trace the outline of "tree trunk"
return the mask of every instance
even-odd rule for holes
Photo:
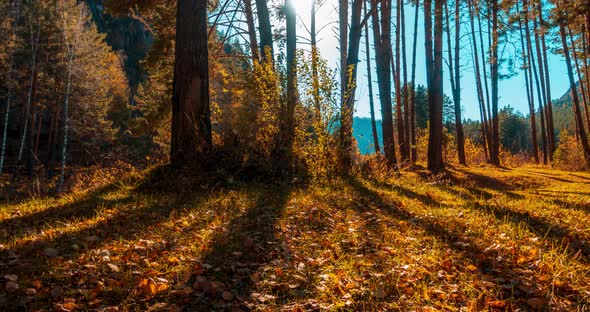
[[[590,115],[587,98],[586,97],[586,92],[583,81],[577,55],[576,47],[573,35],[571,29],[568,28],[569,35],[572,48],[572,54],[574,62],[578,80],[580,93],[582,97],[582,105],[584,109],[585,113],[586,120],[589,130],[590,128]],[[577,93],[577,88],[576,91]]]
[[[403,82],[402,86],[403,98],[402,102],[404,106],[403,110],[404,128],[404,134],[405,150],[406,160],[410,160],[411,157],[410,128],[409,96],[408,76],[407,61],[407,53],[406,38],[405,15],[405,9],[404,0],[399,1],[401,17],[401,46],[402,52]]]
[[[480,108],[480,112],[482,131],[482,139],[485,156],[491,163],[491,158],[489,158],[488,144],[489,142],[489,133],[487,113],[486,108],[482,84],[480,65],[477,41],[475,27],[475,15],[476,13],[473,6],[473,0],[469,0],[468,2],[470,14],[470,21],[471,31],[473,50],[473,59],[475,66],[475,74],[476,86],[479,104]]]
[[[546,131],[545,120],[544,107],[544,103],[546,103],[546,96],[544,78],[544,74],[542,64],[543,63],[540,48],[540,44],[539,37],[537,31],[538,29],[536,20],[535,18],[533,24],[535,37],[536,55],[539,68],[538,71],[538,77],[535,63],[533,63],[533,69],[535,73],[535,78],[537,86],[538,97],[539,105],[539,110],[543,148],[543,164],[546,165],[548,164],[548,148]],[[530,56],[534,58],[532,51]]]
[[[172,106],[172,126],[171,163],[178,164],[184,162],[200,162],[211,147],[212,141],[209,100],[208,44],[207,39],[207,1],[179,0],[177,6],[176,51]]]
[[[541,39],[543,59],[543,64],[545,76],[546,88],[546,119],[548,138],[548,147],[549,157],[550,161],[553,161],[553,155],[555,151],[556,146],[555,139],[555,134],[553,118],[553,112],[551,91],[550,76],[548,64],[547,46],[543,29],[540,35]],[[539,20],[541,28],[546,29],[546,27],[543,16],[542,5],[541,1],[538,1],[538,6]]]
[[[427,68],[430,67],[429,100],[429,106],[430,110],[429,119],[430,119],[428,153],[428,169],[434,171],[440,170],[444,168],[442,148],[443,149],[442,139],[443,123],[442,109],[443,105],[443,74],[442,61],[443,13],[444,0],[435,0],[435,11],[434,18],[435,22],[434,33],[434,51],[430,49],[432,45],[431,21],[426,23],[425,28],[427,35],[426,51],[427,57]],[[425,20],[430,20],[425,8]],[[433,62],[429,63],[430,60],[433,52],[434,54]],[[429,1],[425,1],[425,6],[429,5]]]
[[[370,111],[372,131],[374,142],[374,146],[376,154],[380,154],[380,148],[375,116],[374,101],[372,74],[370,47],[369,38],[368,23],[366,23],[364,28],[365,30],[365,47],[366,51],[367,73],[368,85],[369,97]],[[364,9],[365,17],[367,14],[367,9],[365,5]]]
[[[272,29],[269,12],[267,4],[267,0],[256,0],[256,4],[259,27],[260,37],[260,47],[262,56],[262,60],[265,62],[267,61],[274,62],[274,51],[273,42]],[[177,0],[180,2],[186,1],[188,0]]]
[[[278,147],[279,153],[279,157],[274,160],[284,174],[291,164],[292,156],[292,150],[295,128],[294,114],[297,101],[297,65],[296,61],[297,51],[296,15],[292,0],[287,0],[285,7],[286,17],[286,32],[287,36],[286,45],[287,77],[287,101],[286,105],[282,110],[280,125],[280,142]]]
[[[346,100],[346,90],[348,83],[347,79],[348,69],[346,64],[347,62],[348,40],[348,0],[339,0],[339,30],[340,52],[340,63],[341,75],[340,79],[341,95],[341,103],[344,103]]]
[[[71,87],[72,73],[72,66],[74,55],[74,51],[72,47],[71,49],[73,50],[69,52],[69,58],[67,72],[67,77],[66,90],[64,98],[63,113],[63,138],[61,158],[61,171],[58,188],[60,191],[63,186],[65,179],[65,170],[67,158],[67,145],[68,141],[69,121],[69,99]]]
[[[320,88],[318,70],[318,51],[317,44],[316,21],[316,7],[317,5],[316,0],[312,0],[311,19],[311,27],[310,31],[311,35],[311,61],[312,77],[313,99],[314,106],[316,117],[316,122],[319,122],[321,119],[321,114],[319,88]]]
[[[416,68],[417,47],[418,29],[419,5],[418,3],[415,4],[414,25],[412,59],[411,86],[411,94],[410,117],[410,123],[411,151],[411,161],[413,166],[417,160],[416,131],[416,121],[415,123],[416,115],[416,88],[415,84]]]
[[[29,121],[32,115],[31,112],[32,99],[32,95],[34,88],[36,72],[36,59],[40,34],[41,27],[39,26],[37,30],[37,34],[35,37],[35,33],[33,25],[31,20],[31,35],[31,74],[30,78],[28,94],[26,106],[26,111],[24,116],[25,120],[23,130],[21,137],[19,150],[18,155],[18,164],[22,161],[23,152],[26,139],[27,133],[29,126]],[[33,123],[32,119],[30,123]]]
[[[577,128],[577,132],[582,145],[587,167],[590,167],[590,147],[585,129],[584,130],[582,116],[580,110],[580,104],[578,95],[576,91],[576,86],[574,78],[569,50],[566,38],[566,30],[564,25],[560,25],[560,32],[563,49],[566,60],[566,64],[568,73],[569,83],[570,81],[571,94],[573,102],[573,108],[576,122],[578,126]]]
[[[462,165],[466,165],[464,142],[464,135],[461,114],[461,108],[460,73],[460,57],[459,53],[460,47],[460,2],[455,0],[455,34],[454,39],[455,43],[454,56],[453,55],[451,42],[450,19],[449,15],[448,4],[445,2],[446,20],[447,43],[448,47],[448,61],[452,93],[454,105],[457,150],[459,163]]]
[[[395,36],[396,40],[395,47],[395,63],[394,67],[395,83],[396,110],[398,137],[398,141],[401,159],[401,163],[408,161],[408,155],[406,154],[405,129],[402,108],[403,103],[402,102],[401,79],[401,59],[400,55],[401,33],[401,6],[403,5],[401,0],[397,0],[396,11],[396,19]]]
[[[345,101],[342,105],[341,110],[341,138],[343,145],[344,156],[343,160],[345,167],[349,168],[352,163],[353,148],[352,145],[352,128],[356,86],[356,80],[358,69],[360,45],[360,39],[362,35],[361,18],[362,9],[364,0],[354,0],[352,6],[351,25],[348,44],[349,43],[347,55],[346,68],[348,68],[346,77],[347,85],[345,95]]]
[[[523,33],[523,23],[524,13],[523,16],[519,17],[519,31],[521,39],[521,44],[523,56],[526,88],[528,102],[529,104],[529,110],[532,136],[531,141],[533,145],[533,156],[536,164],[539,164],[538,145],[537,141],[536,128],[536,119],[534,105],[533,101],[534,97],[531,87],[532,87],[532,82],[528,79],[533,79],[529,75],[530,70],[529,55],[529,50],[525,44],[525,36]],[[517,3],[517,10],[519,10],[520,15],[520,11]],[[529,40],[527,36],[527,45],[530,40]]]
[[[499,151],[499,130],[498,107],[499,98],[498,95],[498,86],[499,78],[498,71],[499,67],[498,60],[498,46],[499,42],[498,23],[498,0],[492,0],[492,34],[491,57],[491,77],[492,85],[491,89],[492,93],[492,153],[492,163],[497,166],[500,166]]]
[[[376,59],[379,93],[381,106],[383,139],[383,147],[384,153],[389,165],[393,166],[397,165],[394,140],[391,92],[391,35],[391,15],[392,9],[391,4],[391,0],[382,0],[380,10],[372,10],[372,16],[374,37],[376,53]],[[381,11],[381,19],[379,19],[378,11]],[[374,6],[378,5],[376,1],[372,1]]]
[[[253,61],[259,61],[260,59],[258,45],[257,40],[256,29],[254,23],[254,19],[251,0],[244,0],[244,10],[248,31],[250,48]]]

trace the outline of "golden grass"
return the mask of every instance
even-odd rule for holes
[[[88,192],[79,192],[60,198],[36,198],[0,206],[0,307],[8,310],[22,308],[34,310],[110,309],[129,310],[172,310],[185,307],[189,310],[340,310],[463,311],[535,309],[580,311],[590,303],[590,174],[565,172],[540,168],[497,169],[489,167],[467,168],[459,167],[433,177],[424,172],[405,172],[396,177],[377,179],[366,177],[343,178],[319,185],[299,185],[232,182],[204,183],[188,178],[146,172]]]

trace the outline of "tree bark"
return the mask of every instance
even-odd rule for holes
[[[540,48],[540,44],[539,37],[537,31],[538,29],[536,20],[535,18],[533,24],[535,37],[536,55],[539,68],[538,69],[538,76],[535,63],[533,63],[533,69],[535,73],[535,78],[537,86],[538,97],[539,103],[539,116],[541,127],[541,131],[543,146],[543,164],[546,165],[548,164],[548,149],[544,109],[544,103],[546,103],[546,96],[544,78],[544,74],[542,64],[543,63]],[[530,56],[534,58],[532,51]]]
[[[576,91],[576,86],[573,73],[570,54],[569,49],[566,38],[566,27],[562,24],[558,27],[560,27],[560,32],[563,49],[564,54],[566,59],[566,65],[570,84],[571,94],[573,102],[573,108],[576,122],[578,126],[577,128],[577,132],[582,145],[584,154],[586,161],[586,165],[590,168],[590,146],[588,142],[588,138],[585,130],[583,126],[583,121],[582,116],[580,110],[580,104],[578,95]]]
[[[258,45],[257,40],[256,29],[254,23],[254,19],[251,0],[244,0],[244,11],[246,19],[246,23],[248,28],[249,42],[252,57],[253,61],[259,61],[260,59]]]
[[[531,129],[532,136],[531,141],[533,145],[533,156],[536,164],[539,164],[538,145],[536,131],[536,119],[534,105],[534,96],[532,92],[532,83],[530,79],[532,79],[529,75],[530,71],[529,54],[528,44],[530,41],[527,37],[527,45],[525,45],[525,36],[523,33],[523,24],[524,14],[519,18],[519,31],[521,39],[521,44],[523,56],[526,88],[528,102],[529,104],[529,109]],[[519,10],[519,14],[521,13],[519,9],[517,3],[517,10]],[[528,22],[525,26],[528,27]]]
[[[400,0],[399,7],[400,5],[401,21],[401,40],[403,76],[403,90],[402,88],[403,96],[403,105],[404,133],[405,151],[406,159],[410,160],[411,156],[410,129],[410,125],[409,92],[408,79],[407,56],[406,36],[405,15],[405,5],[403,0]]]
[[[367,72],[369,99],[370,108],[371,124],[374,144],[375,152],[380,155],[380,148],[375,116],[374,101],[372,74],[371,58],[369,38],[368,23],[366,23],[364,28],[365,30],[365,46],[366,52]],[[365,15],[367,15],[367,9],[365,4],[364,11]]]
[[[442,112],[443,100],[443,74],[442,61],[443,13],[444,0],[435,0],[435,11],[434,18],[435,22],[434,33],[434,51],[431,50],[432,41],[427,39],[432,38],[431,27],[431,23],[427,22],[425,26],[427,41],[427,67],[431,68],[430,72],[429,95],[429,106],[430,110],[429,119],[430,119],[428,153],[428,170],[437,171],[444,168],[442,150],[443,146],[442,142],[443,120]],[[425,8],[425,20],[430,20]],[[428,56],[434,54],[433,62],[429,64],[428,61],[433,59]],[[425,1],[426,6],[430,1]]]
[[[340,71],[341,103],[344,103],[346,100],[346,90],[348,83],[347,79],[348,69],[346,64],[347,62],[348,40],[348,0],[339,0],[339,30],[340,52],[340,65],[341,73]]]
[[[543,57],[543,66],[545,75],[546,89],[546,99],[547,99],[545,111],[548,137],[548,147],[549,157],[550,161],[553,161],[553,155],[555,151],[556,146],[554,125],[553,116],[553,108],[551,92],[550,75],[549,71],[548,62],[547,47],[544,32],[542,29],[540,35],[541,40]],[[544,21],[541,1],[537,1],[538,6],[539,20],[541,28],[544,29],[547,27]]]
[[[382,119],[383,141],[383,147],[384,153],[389,165],[393,166],[397,165],[394,140],[391,92],[391,17],[392,8],[391,5],[391,0],[383,0],[381,3],[381,10],[372,10],[372,16],[374,37],[376,53],[376,60],[379,91]],[[373,1],[373,6],[377,5],[378,1]],[[379,19],[378,11],[381,11],[381,19]]]
[[[207,2],[196,0],[177,0],[176,53],[172,105],[172,126],[171,163],[177,164],[189,161],[202,161],[212,145],[212,139],[209,100],[208,42],[207,41]]]
[[[353,148],[352,145],[352,128],[356,86],[356,80],[358,69],[360,46],[360,39],[362,35],[361,18],[362,9],[364,0],[354,0],[352,6],[351,24],[348,44],[349,43],[347,55],[346,66],[348,69],[346,77],[347,85],[345,95],[345,101],[342,105],[341,110],[341,137],[343,146],[343,150],[345,154],[343,160],[345,166],[349,168],[352,163]]]
[[[417,160],[416,131],[416,87],[415,85],[416,67],[417,47],[418,31],[419,3],[415,3],[414,26],[413,42],[412,59],[411,86],[411,93],[410,116],[410,128],[411,146],[411,160],[413,166]]]
[[[499,130],[498,107],[499,98],[498,95],[498,84],[499,80],[498,69],[498,46],[499,42],[498,21],[498,0],[492,0],[492,34],[491,57],[491,78],[492,84],[491,88],[492,94],[492,150],[491,154],[492,162],[495,166],[500,166],[499,151]]]
[[[482,139],[485,156],[491,163],[491,159],[489,156],[489,150],[488,148],[490,135],[489,137],[488,118],[485,102],[482,84],[481,73],[477,41],[475,27],[475,12],[473,4],[473,0],[468,0],[469,9],[471,17],[470,22],[472,39],[473,51],[473,59],[475,66],[475,76],[478,99],[480,106],[480,111],[482,131]]]
[[[260,46],[262,57],[262,61],[265,62],[269,61],[274,63],[274,51],[273,42],[272,29],[269,12],[267,4],[267,0],[256,0],[256,4],[259,27],[260,37]],[[187,0],[178,0],[180,2]]]
[[[403,5],[401,0],[397,0],[396,11],[396,19],[395,36],[396,40],[395,47],[395,63],[394,67],[395,83],[396,111],[399,149],[402,163],[408,161],[408,156],[406,152],[405,132],[404,119],[402,109],[403,104],[402,102],[401,79],[401,58],[400,54],[401,34],[401,6]]]

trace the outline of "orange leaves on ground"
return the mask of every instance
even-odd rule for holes
[[[156,282],[153,278],[142,278],[137,286],[137,290],[146,297],[152,297],[163,291],[167,290],[170,287],[166,280],[160,279]]]

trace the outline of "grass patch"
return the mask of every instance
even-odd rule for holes
[[[590,175],[529,167],[517,169],[473,168],[459,167],[434,177],[422,172],[410,172],[391,179],[344,178],[320,185],[301,185],[233,182],[201,183],[198,178],[177,176],[173,180],[158,168],[88,192],[77,192],[61,198],[36,198],[0,205],[0,305],[3,309],[64,310],[82,309],[165,310],[184,308],[191,310],[413,310],[420,311],[549,309],[577,311],[590,303]]]

